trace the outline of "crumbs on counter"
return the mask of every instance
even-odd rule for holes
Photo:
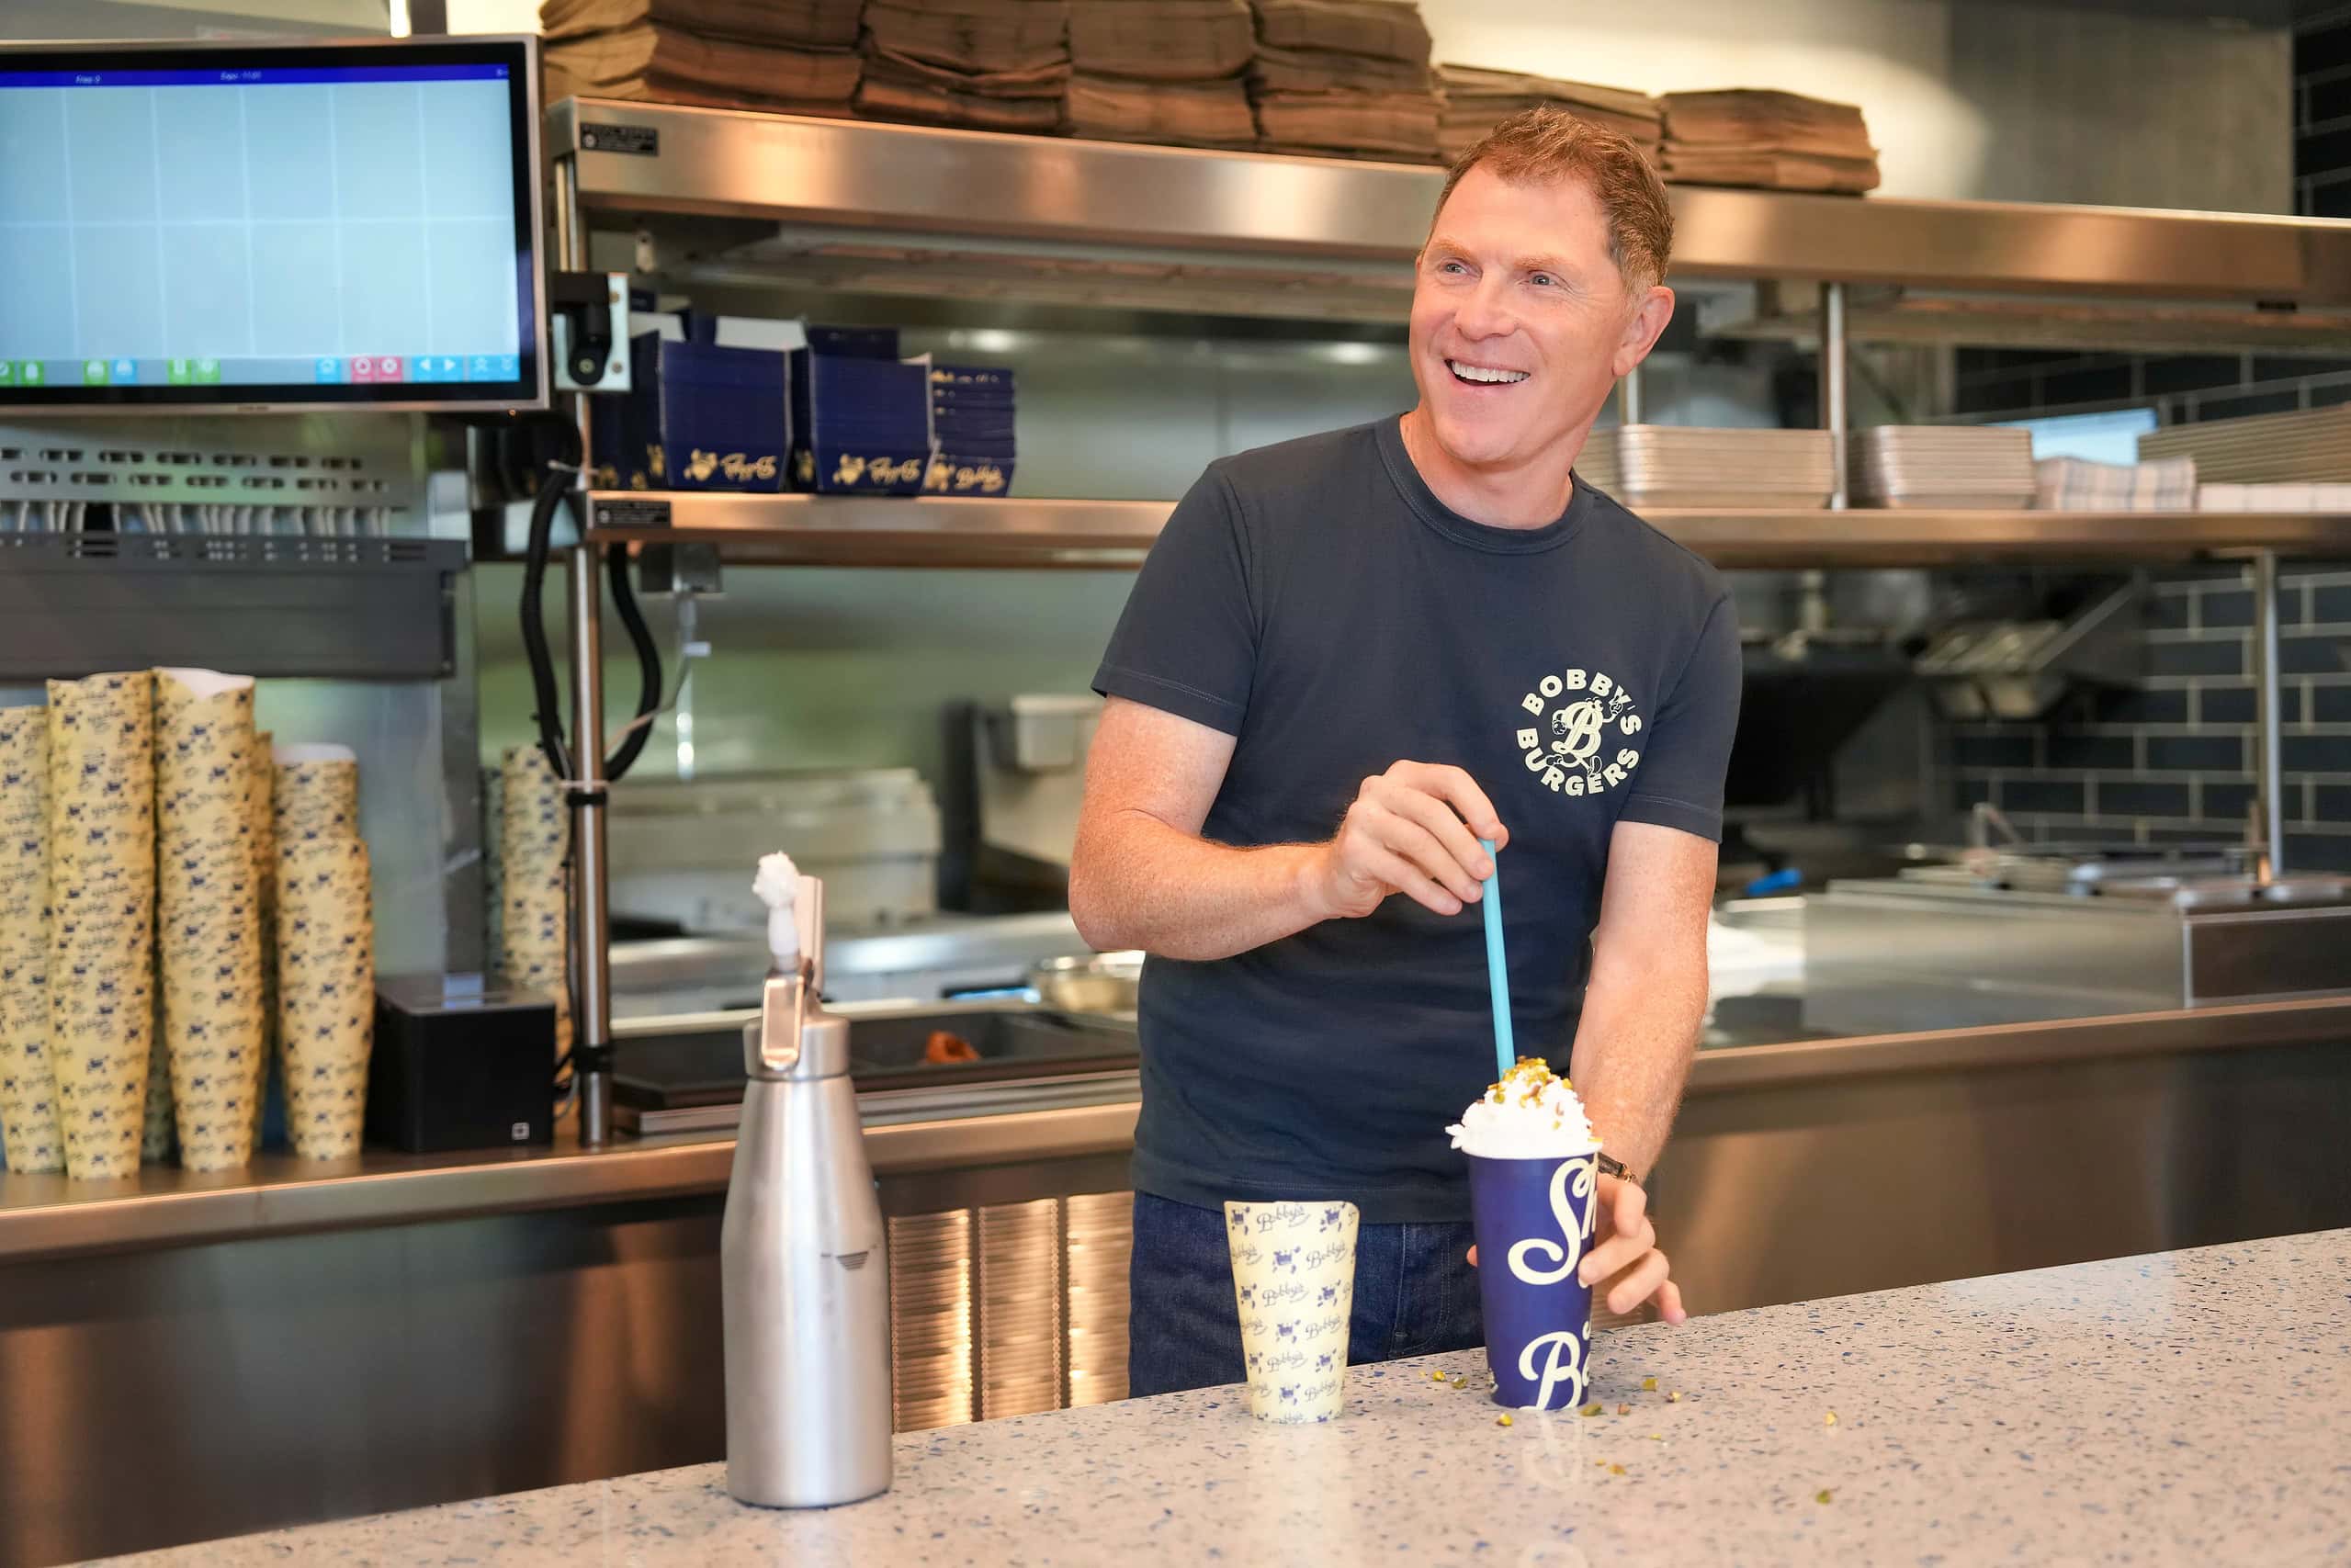
[[[1825,1413],[1824,1419],[1824,1427],[1833,1427],[1837,1425],[1838,1418],[1834,1409]]]
[[[1655,1392],[1657,1388],[1657,1380],[1654,1375],[1644,1379],[1641,1384],[1642,1390],[1645,1392]]]
[[[1602,1413],[1603,1405],[1598,1402],[1594,1402],[1582,1408],[1580,1415],[1586,1418],[1597,1416]]]
[[[1508,1427],[1513,1426],[1513,1421],[1511,1416],[1506,1413],[1497,1416],[1497,1424],[1501,1427]]]
[[[1827,1505],[1833,1500],[1833,1489],[1823,1488],[1814,1495],[1815,1504]]]

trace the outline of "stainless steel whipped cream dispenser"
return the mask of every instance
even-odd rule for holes
[[[762,860],[758,887],[768,905],[773,970],[764,988],[761,1019],[744,1032],[748,1081],[721,1234],[729,1490],[740,1502],[770,1507],[818,1507],[853,1502],[887,1491],[892,1476],[887,1256],[883,1221],[849,1074],[848,1023],[821,1008],[822,886],[777,854]]]

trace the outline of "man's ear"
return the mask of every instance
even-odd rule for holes
[[[1613,356],[1613,374],[1621,378],[1645,360],[1671,319],[1676,301],[1673,290],[1661,285],[1651,287],[1629,319]]]

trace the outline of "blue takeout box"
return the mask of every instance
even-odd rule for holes
[[[792,444],[791,372],[788,356],[775,352],[670,341],[646,336],[632,343],[634,423],[647,454],[648,476],[654,489],[778,491],[784,490]]]
[[[819,354],[811,350],[796,352],[793,385],[797,441],[792,476],[797,488],[830,494],[914,494],[920,491],[933,450],[925,367],[921,365]]]

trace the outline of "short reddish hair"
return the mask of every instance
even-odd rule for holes
[[[1588,182],[1599,202],[1609,231],[1611,255],[1630,291],[1639,293],[1663,279],[1669,261],[1675,222],[1663,182],[1638,147],[1621,133],[1550,107],[1524,110],[1498,123],[1452,165],[1440,198],[1437,212],[1469,170],[1482,165],[1509,183],[1544,183],[1575,178]]]

